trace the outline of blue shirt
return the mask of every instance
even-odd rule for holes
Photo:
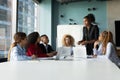
[[[17,46],[13,47],[10,54],[10,61],[17,61],[30,60],[33,58],[26,56],[26,52],[25,48],[22,48],[18,43]]]

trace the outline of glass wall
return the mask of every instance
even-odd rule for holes
[[[34,31],[38,31],[39,23],[37,23],[38,21],[37,17],[38,18],[39,18],[38,15],[39,14],[38,11],[39,5],[37,4],[32,0],[0,0],[0,58],[7,58],[8,51],[11,43],[12,43],[13,39],[13,35],[18,31],[19,32],[26,32],[24,33],[28,34]],[[13,4],[15,5],[12,5]]]
[[[12,5],[12,0],[0,0],[0,58],[4,58],[7,57],[7,52],[8,54],[9,47],[11,43],[11,29],[12,31],[11,23],[12,23],[11,19],[12,15],[11,17]]]
[[[18,18],[17,16],[18,22],[18,26],[17,30],[20,32],[26,32],[24,33],[28,34],[32,32],[35,31],[37,26],[36,27],[37,16],[36,18],[37,14],[36,16],[37,11],[36,13],[37,4],[32,0],[18,0],[18,15],[17,13]]]

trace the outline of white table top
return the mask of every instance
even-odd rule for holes
[[[60,61],[50,60],[32,61],[27,61],[15,62],[11,62],[1,63],[0,66],[0,80],[120,80],[120,71],[118,67],[113,64],[113,63],[108,60],[90,59],[82,59],[78,61]]]

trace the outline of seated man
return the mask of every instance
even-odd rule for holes
[[[47,43],[49,43],[49,39],[47,35],[42,35],[40,38],[41,42],[39,46],[40,46],[42,51],[44,52],[42,53],[46,53],[57,52],[53,50],[52,46]]]

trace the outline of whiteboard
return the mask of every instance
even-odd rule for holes
[[[57,38],[56,42],[57,40],[56,44],[57,42],[56,47],[61,47],[62,45],[62,39],[65,34],[70,34],[72,37],[73,35],[73,37],[75,40],[75,45],[77,45],[77,42],[81,40],[82,40],[83,32],[83,25],[58,25],[57,28]]]

